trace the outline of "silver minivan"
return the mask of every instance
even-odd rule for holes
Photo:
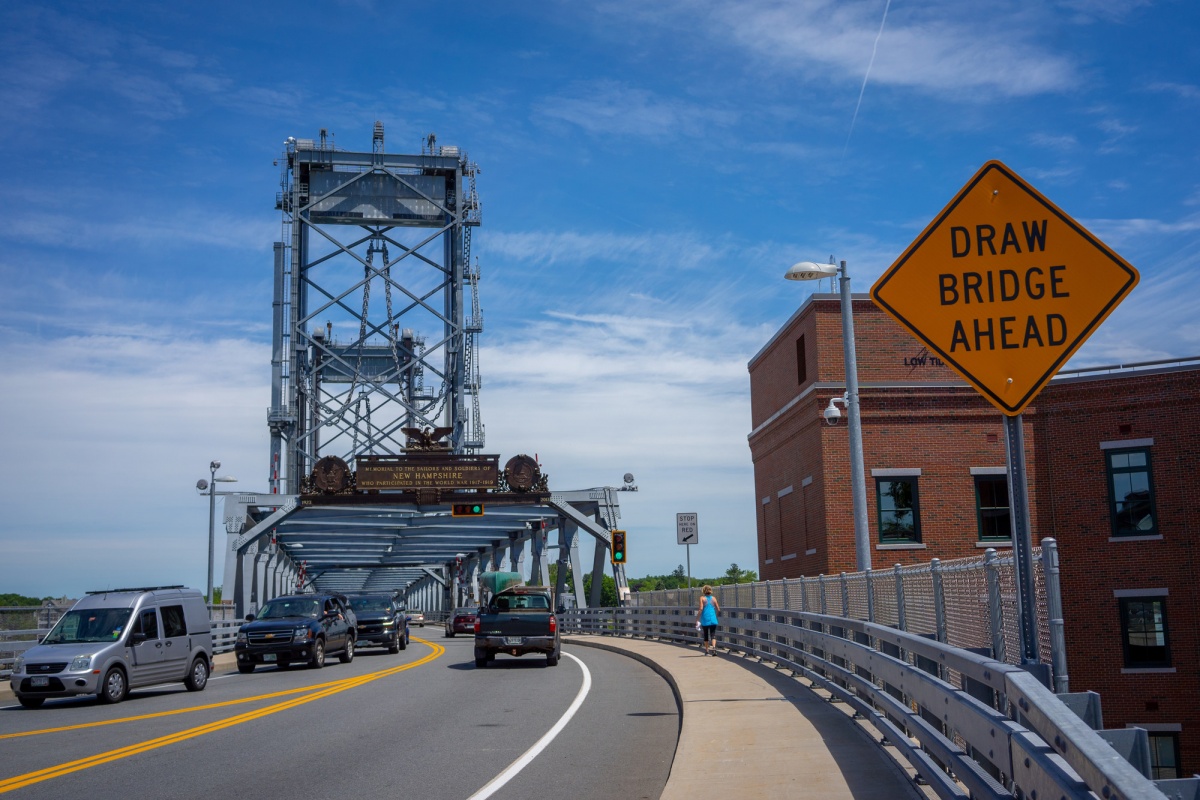
[[[183,682],[191,692],[205,689],[212,667],[211,625],[207,607],[199,591],[176,586],[90,592],[63,615],[41,642],[16,659],[10,679],[11,687],[19,702],[26,708],[39,708],[46,699],[94,693],[105,704],[123,701],[130,689],[171,682]]]

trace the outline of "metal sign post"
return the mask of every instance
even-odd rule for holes
[[[681,512],[677,515],[677,543],[687,546],[687,562],[688,584],[689,592],[692,587],[690,560],[690,546],[698,543],[698,514],[694,512]]]
[[[1012,542],[1013,544],[1015,581],[1017,585],[1017,611],[1020,621],[1020,635],[1022,650],[1022,663],[1035,664],[1040,662],[1036,624],[1036,612],[1032,558],[1032,536],[1029,521],[1029,509],[1023,427],[1023,415],[1005,416],[1005,433]]]

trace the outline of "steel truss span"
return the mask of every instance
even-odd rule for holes
[[[279,161],[282,234],[274,249],[272,395],[268,418],[271,440],[269,493],[232,493],[226,499],[225,597],[233,600],[239,618],[279,594],[308,590],[398,592],[411,607],[435,612],[476,601],[477,575],[489,569],[523,572],[532,583],[548,584],[550,558],[558,563],[556,597],[571,607],[599,606],[610,535],[621,516],[613,487],[554,493],[505,473],[494,489],[476,481],[469,499],[480,504],[478,516],[455,515],[455,492],[428,485],[377,486],[379,465],[432,452],[482,465],[498,457],[479,453],[484,444],[476,337],[483,332],[483,318],[478,297],[479,268],[471,259],[471,230],[482,222],[475,182],[478,169],[457,147],[439,146],[431,133],[416,155],[387,153],[382,123],[375,122],[370,152],[340,150],[324,129],[316,140],[288,137]],[[629,595],[623,564],[612,567],[619,594]],[[591,565],[580,555],[580,541],[594,544]],[[589,597],[582,591],[585,569],[594,577]],[[567,571],[576,576],[574,593],[567,595]]]
[[[352,465],[358,455],[397,455],[405,448],[404,428],[449,427],[452,453],[476,453],[484,444],[484,430],[480,417],[476,335],[483,330],[478,295],[479,265],[471,265],[471,230],[482,221],[475,180],[478,170],[457,147],[439,146],[431,134],[417,155],[385,153],[383,124],[376,121],[370,153],[339,150],[324,129],[317,140],[288,137],[280,160],[282,186],[275,203],[282,214],[282,239],[275,244],[273,324],[272,396],[268,419],[271,438],[270,488],[273,493],[293,494],[319,458],[331,454]]]

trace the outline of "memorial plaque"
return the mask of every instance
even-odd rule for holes
[[[362,457],[357,460],[356,481],[358,490],[403,490],[410,491],[424,489],[492,489],[497,487],[499,473],[498,456],[458,456],[447,454],[429,454],[393,458],[377,457]]]

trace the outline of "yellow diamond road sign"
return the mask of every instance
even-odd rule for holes
[[[999,161],[988,161],[871,288],[873,301],[926,344],[1006,415],[1018,415],[1140,280],[1138,271]]]

